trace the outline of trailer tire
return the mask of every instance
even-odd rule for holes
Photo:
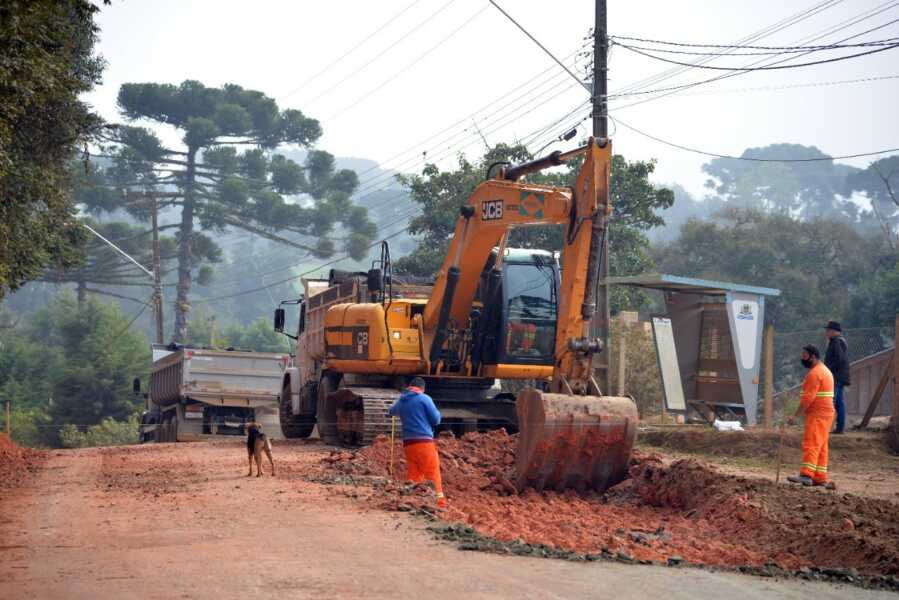
[[[293,415],[291,407],[291,384],[289,380],[285,379],[282,389],[279,402],[279,413],[281,429],[285,438],[308,438],[311,434],[315,425],[315,419],[313,415]]]

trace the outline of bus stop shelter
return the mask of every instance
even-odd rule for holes
[[[662,378],[666,410],[686,414],[693,410],[703,417],[738,418],[750,425],[756,425],[758,413],[758,393],[764,319],[765,298],[780,296],[778,289],[660,274],[607,278],[608,285],[621,285],[662,292],[666,313],[652,316],[656,352]]]

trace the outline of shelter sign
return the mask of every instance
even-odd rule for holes
[[[757,421],[759,372],[761,355],[761,343],[764,318],[764,296],[757,294],[728,291],[726,295],[726,304],[734,352],[747,423],[754,426]]]
[[[675,344],[671,320],[666,317],[652,317],[654,338],[662,381],[666,410],[677,412],[686,412],[686,404]]]

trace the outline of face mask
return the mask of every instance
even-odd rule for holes
[[[806,368],[810,368],[813,366],[812,359],[801,359],[801,361],[802,365]]]

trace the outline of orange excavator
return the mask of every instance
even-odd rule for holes
[[[595,293],[609,214],[610,141],[590,138],[586,145],[567,152],[558,152],[520,165],[495,169],[461,208],[448,253],[432,287],[407,285],[391,275],[388,249],[367,273],[332,272],[328,281],[306,280],[300,311],[295,363],[285,370],[281,403],[281,426],[288,437],[308,436],[315,424],[325,442],[366,444],[390,428],[385,411],[408,376],[423,376],[447,426],[463,432],[500,426],[519,431],[516,465],[518,487],[603,490],[625,478],[638,420],[635,404],[628,398],[603,396],[592,375],[593,356],[602,350],[601,340],[590,338],[590,321],[595,311]],[[549,224],[564,227],[561,269],[553,253],[505,247],[512,228]],[[584,156],[574,189],[521,182],[523,176]],[[489,396],[496,378],[538,381],[513,398],[505,393]],[[277,309],[275,329],[284,332],[284,309]]]

